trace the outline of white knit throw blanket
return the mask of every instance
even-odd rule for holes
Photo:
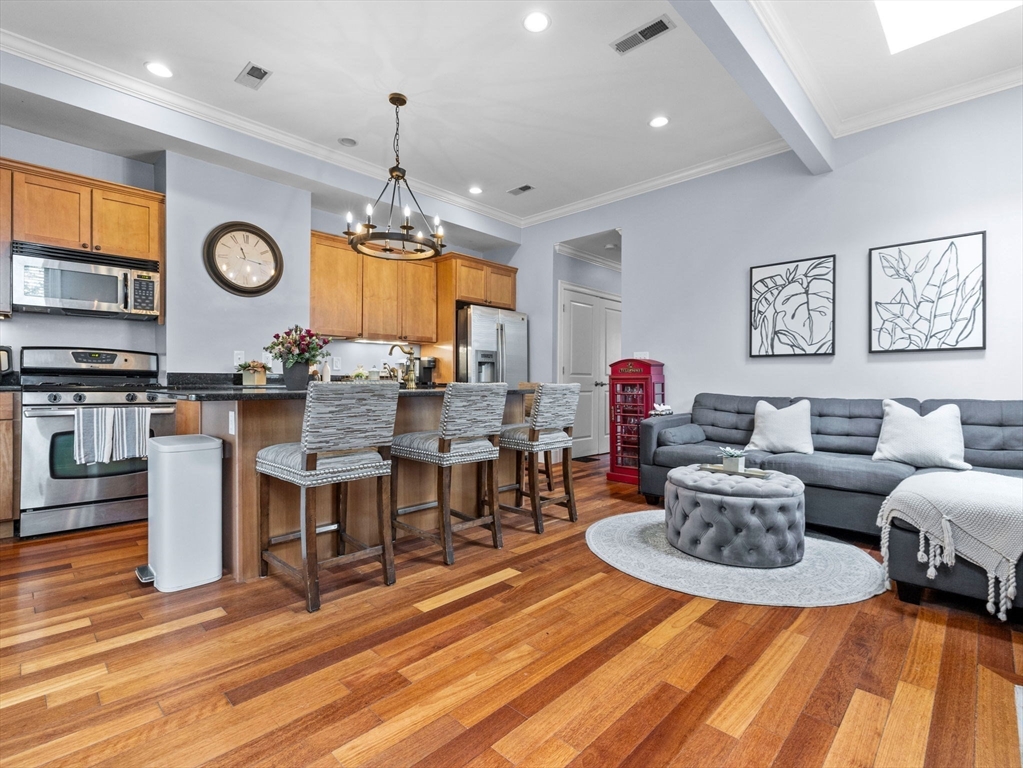
[[[983,568],[988,574],[988,611],[1004,621],[1016,593],[1015,570],[1023,551],[1023,479],[973,471],[918,474],[902,481],[882,505],[877,522],[882,531],[882,549],[886,581],[888,576],[888,543],[892,517],[899,517],[920,530],[919,562],[929,564],[927,577],[933,579],[940,564],[953,566],[957,555]],[[1001,584],[996,607],[996,579]]]

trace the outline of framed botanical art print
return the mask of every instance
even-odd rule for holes
[[[834,355],[834,343],[835,255],[759,266],[750,268],[750,357]]]
[[[874,248],[869,251],[870,325],[870,353],[979,349],[986,347],[986,231],[958,235]]]

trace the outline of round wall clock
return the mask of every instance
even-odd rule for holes
[[[250,223],[235,221],[222,224],[210,232],[205,241],[203,254],[205,266],[212,279],[225,290],[240,296],[256,296],[265,294],[274,288],[281,278],[284,268],[283,256],[279,247],[272,237],[262,229]]]

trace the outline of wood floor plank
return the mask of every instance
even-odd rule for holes
[[[915,768],[924,765],[935,691],[899,680],[890,708],[888,716],[874,762],[875,768]]]
[[[107,675],[108,670],[105,664],[98,664],[28,685],[20,687],[5,686],[0,693],[0,709],[12,706],[31,699],[48,695],[60,690],[66,688]]]
[[[511,568],[507,568],[497,572],[452,589],[447,590],[426,600],[415,603],[415,607],[424,613],[467,596],[519,574],[521,572]]]
[[[442,747],[423,757],[414,764],[415,768],[446,768],[450,766],[465,765],[486,751],[497,741],[524,721],[524,716],[509,707],[505,706],[492,713],[461,733]]]
[[[932,690],[936,688],[939,674],[947,619],[947,613],[922,606],[919,611],[914,625],[913,634],[904,664],[900,679],[915,686]]]
[[[937,684],[925,763],[929,765],[944,766],[968,766],[974,763],[975,730],[967,725],[974,720],[976,703],[978,623],[976,616],[957,614],[949,617],[946,628],[940,671]]]
[[[839,726],[853,695],[871,651],[880,640],[881,622],[876,616],[866,614],[861,610],[856,616],[842,642],[807,702],[803,711],[811,717]]]
[[[772,765],[778,768],[801,768],[822,765],[837,731],[837,727],[812,717],[804,713],[798,719],[786,738]]]
[[[985,666],[980,666],[978,675],[977,690],[975,768],[1020,768],[1020,747],[1015,705],[1015,685]]]
[[[718,602],[697,596],[638,640],[638,642],[652,648],[659,649],[685,630]]]
[[[1023,631],[1015,630],[1012,631],[1012,647],[1015,670],[1017,674],[1023,675]]]
[[[550,739],[520,762],[516,764],[518,768],[563,768],[571,762],[578,754],[577,750],[555,737]]]
[[[823,768],[868,768],[873,765],[875,756],[884,730],[889,708],[888,700],[860,689],[856,689],[825,759]]]
[[[695,766],[714,768],[721,766],[729,754],[736,748],[737,740],[714,728],[705,724],[698,727],[692,737],[688,739],[672,760],[667,764],[669,768],[690,768]]]
[[[721,764],[721,768],[765,768],[771,765],[778,753],[784,741],[784,737],[778,734],[752,724],[745,732],[743,736]]]
[[[0,638],[0,648],[8,647],[79,629],[87,628],[92,626],[92,621],[88,617],[61,623]]]

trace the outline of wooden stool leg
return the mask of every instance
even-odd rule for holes
[[[516,487],[515,494],[515,507],[522,507],[523,503],[523,491],[524,477],[523,466],[524,454],[520,451],[515,451],[515,467],[516,471],[515,478]]]
[[[303,569],[305,581],[307,600],[307,612],[316,612],[320,606],[320,602],[318,578],[318,562],[316,533],[315,489],[308,489],[303,486],[300,490],[300,507],[304,548],[303,555]]]
[[[493,543],[494,547],[498,549],[503,548],[503,539],[498,494],[498,460],[487,462],[488,494],[489,514],[493,516],[493,522],[491,526]]]
[[[544,465],[546,478],[547,490],[552,493],[554,489],[552,470],[552,451],[544,451]]]
[[[383,547],[382,558],[382,563],[385,585],[393,585],[396,579],[394,562],[391,519],[389,511],[385,510],[384,503],[383,476],[377,476],[377,509],[380,539]]]
[[[392,543],[396,541],[397,533],[395,523],[398,517],[398,489],[399,459],[392,456],[391,463],[390,492],[390,540]]]
[[[347,544],[343,534],[347,533],[348,505],[348,483],[334,484],[334,494],[338,523],[338,554],[341,555],[347,554]]]
[[[260,546],[260,576],[265,578],[268,574],[268,563],[262,558],[262,553],[268,551],[270,534],[269,529],[270,479],[268,475],[259,473],[259,524]]]
[[[486,468],[482,462],[476,463],[476,513],[477,517],[482,517],[485,513],[485,502],[486,494],[485,485],[486,481],[485,472]]]
[[[529,471],[529,487],[530,497],[536,533],[541,534],[544,530],[540,496],[540,491],[538,465],[539,454],[532,452],[528,453]]]
[[[568,497],[567,504],[571,522],[577,522],[578,518],[574,490],[574,486],[572,474],[572,450],[570,447],[563,449],[562,465],[563,481],[565,492]]]
[[[438,468],[438,505],[440,509],[443,547],[444,551],[444,563],[451,566],[454,562],[450,499],[451,485],[451,466]]]

